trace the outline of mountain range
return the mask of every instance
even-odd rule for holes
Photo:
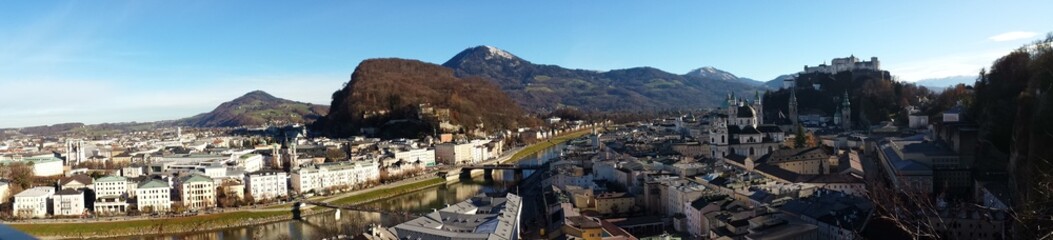
[[[675,74],[651,67],[639,67],[602,71],[565,68],[557,65],[537,64],[521,58],[507,51],[489,46],[478,46],[463,50],[441,65],[405,59],[370,59],[362,62],[347,85],[333,94],[334,115],[327,106],[299,102],[278,98],[261,91],[254,91],[220,105],[210,112],[182,119],[149,123],[134,123],[135,126],[170,126],[215,127],[252,126],[269,124],[310,123],[329,115],[334,116],[327,125],[332,126],[334,120],[362,123],[352,117],[368,111],[405,111],[407,106],[394,106],[395,101],[399,104],[435,104],[439,107],[451,109],[454,123],[462,126],[487,125],[513,125],[529,124],[529,120],[519,118],[522,113],[544,114],[563,108],[600,112],[651,112],[663,110],[690,109],[720,106],[729,92],[741,96],[752,96],[755,92],[781,88],[783,81],[793,75],[783,75],[766,82],[743,78],[711,66],[701,67],[682,74]],[[973,75],[916,81],[918,85],[941,88],[974,81]],[[485,112],[508,109],[502,116],[516,118],[511,122],[501,122]],[[85,129],[83,124],[65,124],[31,129]],[[495,95],[489,99],[478,98],[474,95]],[[99,126],[122,126],[122,124],[101,124]],[[392,91],[392,89],[409,89],[413,91]],[[368,84],[356,83],[364,79]],[[506,99],[513,104],[505,104]]]
[[[977,76],[966,76],[952,76],[948,77],[927,79],[919,80],[914,82],[915,84],[936,90],[940,90],[955,86],[959,84],[974,85],[977,78]]]
[[[599,71],[563,68],[555,65],[535,64],[506,51],[490,46],[478,46],[460,52],[442,65],[453,70],[458,77],[481,77],[493,81],[519,105],[528,111],[536,113],[545,113],[561,108],[570,108],[592,111],[619,112],[651,111],[671,109],[687,109],[719,106],[730,91],[739,94],[751,94],[762,89],[755,84],[714,68],[704,68],[682,76],[650,67],[639,67],[606,71]]]
[[[747,78],[742,78],[735,75],[731,73],[718,69],[711,66],[707,66],[701,68],[695,69],[684,75],[689,76],[693,76],[708,79],[719,80],[731,82],[735,82],[745,84],[751,86],[760,86],[766,84],[763,82]]]

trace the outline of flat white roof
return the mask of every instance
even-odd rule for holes
[[[28,189],[21,192],[15,195],[15,197],[44,197],[49,196],[54,194],[55,190],[54,188],[50,187],[33,187],[35,188]]]

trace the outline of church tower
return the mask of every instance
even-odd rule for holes
[[[852,125],[851,124],[851,109],[849,97],[847,91],[845,91],[841,107],[841,121],[843,125],[842,128],[847,131],[851,129]]]
[[[756,91],[755,96],[755,98],[752,103],[752,107],[753,107],[756,113],[756,116],[757,120],[755,124],[760,125],[764,124],[764,116],[763,111],[762,98],[758,91]]]
[[[727,113],[730,119],[736,115],[738,104],[734,95],[734,92],[729,92],[728,96],[726,100],[727,104]]]
[[[797,88],[793,87],[791,89],[791,93],[789,103],[789,112],[791,121],[794,127],[798,126],[798,110],[796,94],[796,89]]]
[[[728,133],[728,125],[727,123],[729,118],[719,118],[711,123],[710,140],[710,144],[713,145],[712,150],[712,157],[722,157],[727,154],[728,144],[730,140],[730,137]]]

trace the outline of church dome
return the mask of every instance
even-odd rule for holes
[[[745,105],[747,106],[740,106],[737,110],[737,117],[742,118],[752,118],[756,116],[756,112],[755,111],[751,106]]]

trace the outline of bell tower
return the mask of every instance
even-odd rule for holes
[[[841,108],[841,121],[843,124],[842,128],[847,131],[851,129],[852,125],[851,124],[851,105],[847,91],[844,92]]]
[[[797,88],[793,87],[791,89],[791,93],[789,103],[789,110],[790,118],[792,123],[794,127],[798,126],[798,108],[796,94],[796,89]]]

